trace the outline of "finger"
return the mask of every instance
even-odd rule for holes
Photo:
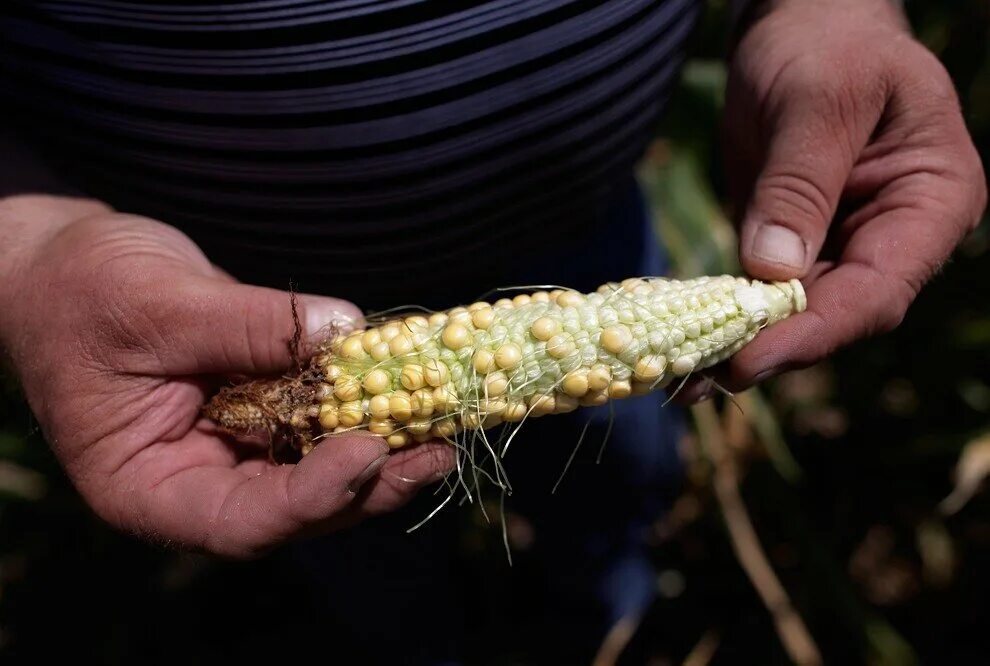
[[[792,97],[782,104],[770,130],[770,138],[762,170],[757,177],[747,205],[740,232],[740,260],[745,270],[755,277],[771,280],[782,280],[804,277],[817,259],[856,157],[865,145],[880,116],[881,108],[867,110],[864,116],[851,120],[836,109],[836,102],[828,97],[811,94]]]
[[[400,450],[391,455],[378,476],[365,487],[357,500],[348,508],[348,512],[354,513],[359,519],[394,511],[409,502],[421,489],[442,479],[454,469],[456,462],[456,449],[448,443],[438,442],[431,442]]]
[[[967,225],[959,222],[969,211],[926,204],[925,206],[891,210],[862,223],[849,241],[838,265],[807,286],[808,306],[805,312],[795,315],[763,331],[729,363],[724,376],[728,389],[740,389],[787,370],[811,365],[853,341],[889,331],[898,325],[923,284],[934,274],[949,255]]]
[[[175,375],[179,374],[224,373],[265,374],[285,370],[291,363],[293,342],[296,338],[296,321],[300,324],[299,351],[305,354],[307,346],[321,338],[352,329],[361,319],[361,311],[345,300],[308,294],[297,294],[294,300],[288,292],[241,284],[232,284],[220,278],[191,277],[162,290],[150,291],[141,310],[151,319],[158,338],[152,343],[154,371]]]
[[[721,393],[732,393],[746,389],[757,381],[752,378],[733,377],[730,371],[731,365],[727,363],[722,363],[689,377],[687,381],[670,397],[673,403],[683,406],[688,406],[711,398]],[[818,262],[812,267],[807,276],[802,282],[805,286],[806,292],[821,276],[834,269],[833,263],[827,262]],[[755,340],[762,340],[781,324],[775,324],[772,328],[763,330]],[[762,379],[771,376],[772,372]]]
[[[388,447],[382,438],[362,432],[337,437],[317,447],[296,465],[273,466],[252,477],[228,466],[197,465],[173,471],[157,480],[154,465],[142,465],[139,473],[131,477],[125,469],[116,477],[135,479],[128,484],[132,489],[126,501],[116,500],[123,513],[122,525],[156,537],[230,557],[252,557],[294,536],[309,533],[316,525],[328,531],[335,528],[334,518],[347,519],[343,512],[367,483],[377,476],[388,459]]]

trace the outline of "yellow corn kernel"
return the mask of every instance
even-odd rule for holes
[[[433,387],[438,387],[447,383],[450,378],[450,374],[449,370],[445,364],[436,359],[428,359],[424,364],[424,378],[427,384]]]
[[[474,369],[481,374],[486,374],[495,370],[495,361],[494,354],[486,349],[478,349],[473,356],[472,361]]]
[[[364,358],[366,354],[362,344],[362,337],[359,333],[347,337],[342,344],[340,352],[342,357],[353,360],[360,360]]]
[[[602,391],[608,388],[611,381],[612,374],[610,368],[603,364],[597,364],[591,368],[588,374],[588,380],[589,388],[594,391]]]
[[[335,387],[334,392],[337,398],[343,402],[354,401],[361,397],[362,393],[361,382],[355,377],[351,375],[341,375],[336,381],[334,385]]]
[[[385,419],[372,419],[369,424],[368,430],[374,434],[385,436],[390,435],[395,429],[395,422],[387,418]]]
[[[588,370],[581,369],[581,370],[572,372],[565,376],[561,385],[562,390],[566,395],[577,398],[583,397],[589,390]]]
[[[410,364],[403,367],[400,377],[401,384],[408,390],[413,391],[422,388],[426,385],[425,374],[422,366],[415,364]]]
[[[629,380],[613,380],[609,386],[608,391],[609,398],[614,399],[623,399],[629,397],[632,393],[632,387]]]
[[[486,304],[486,308],[477,310],[472,313],[472,322],[475,327],[482,330],[487,330],[491,325],[494,322],[495,316],[494,310]]]
[[[556,321],[548,317],[540,317],[533,322],[530,329],[531,334],[538,340],[547,341],[551,339],[560,329],[560,324]]]
[[[338,415],[340,426],[347,428],[351,428],[360,425],[364,422],[365,418],[364,410],[360,401],[355,400],[341,404],[338,410]]]
[[[394,391],[389,398],[389,410],[392,417],[397,421],[402,422],[407,421],[412,417],[413,411],[410,395],[404,391]]]
[[[380,332],[376,329],[372,328],[364,332],[361,338],[363,349],[370,354],[374,346],[381,342],[381,337]]]
[[[391,358],[390,346],[388,342],[380,341],[373,346],[369,353],[374,360],[380,362]]]
[[[339,425],[338,414],[338,408],[336,404],[326,402],[321,404],[318,418],[321,428],[325,431],[330,431]]]
[[[390,448],[395,449],[404,447],[411,443],[412,438],[409,433],[401,431],[396,431],[386,437],[386,441]]]
[[[384,419],[390,417],[390,404],[391,398],[387,395],[374,395],[369,402],[369,411],[372,418],[379,419]]]
[[[549,355],[554,358],[559,359],[565,358],[575,351],[575,346],[572,340],[567,335],[561,334],[556,334],[547,341],[546,350]]]
[[[456,323],[450,323],[444,329],[441,335],[441,340],[445,346],[455,351],[464,347],[471,341],[471,336],[468,330],[462,324]]]
[[[374,369],[367,373],[363,382],[363,386],[366,391],[374,396],[388,391],[391,387],[391,376],[385,371],[381,369]]]
[[[507,370],[511,370],[517,367],[521,361],[522,355],[520,348],[515,343],[505,343],[498,347],[494,356],[496,364],[500,367]]]
[[[506,422],[519,422],[523,420],[527,413],[528,409],[525,403],[520,400],[508,400],[506,406],[501,415],[502,419]]]
[[[612,326],[602,331],[600,341],[602,348],[613,354],[619,354],[629,346],[633,339],[632,333],[626,325],[621,325]]]
[[[414,415],[418,417],[428,417],[432,415],[434,411],[434,403],[432,390],[427,388],[414,391],[410,397],[410,404]]]
[[[667,360],[665,356],[661,354],[650,354],[638,360],[634,370],[634,375],[636,379],[642,382],[652,382],[659,378],[665,371],[667,364]]]

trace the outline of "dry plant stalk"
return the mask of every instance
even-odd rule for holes
[[[700,438],[714,465],[713,487],[737,558],[771,616],[782,644],[792,661],[802,666],[816,666],[823,663],[818,647],[769,563],[739,490],[738,470],[732,453],[724,439],[722,428],[715,408],[711,402],[704,402],[692,407]]]

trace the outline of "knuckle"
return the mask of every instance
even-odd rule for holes
[[[970,149],[972,164],[970,171],[972,185],[971,190],[973,194],[972,217],[970,221],[970,230],[975,229],[983,215],[986,212],[988,203],[988,190],[985,170],[979,155],[974,146],[970,145]]]
[[[946,118],[961,119],[961,105],[953,80],[946,69],[934,54],[918,42],[912,40],[909,47],[900,52],[890,63],[891,75],[894,87],[916,117],[929,118],[935,121]]]
[[[914,48],[910,50],[910,57],[898,59],[905,80],[916,86],[933,99],[948,103],[955,107],[960,106],[954,83],[948,71],[935,54],[917,42],[913,42]]]
[[[784,168],[762,176],[758,194],[759,200],[755,204],[775,221],[783,223],[793,223],[805,225],[826,222],[831,218],[832,202],[824,187],[799,168]]]
[[[873,335],[883,335],[889,333],[899,327],[903,321],[906,314],[906,307],[895,306],[887,309],[882,310],[876,314],[875,320],[872,329]]]
[[[883,335],[889,333],[899,327],[903,321],[911,303],[926,281],[940,269],[941,262],[933,261],[923,265],[920,270],[896,278],[896,283],[891,290],[890,297],[883,307],[877,309],[874,313],[872,324],[869,329],[869,335]]]

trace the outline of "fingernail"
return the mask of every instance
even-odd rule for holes
[[[386,454],[375,460],[366,467],[349,485],[349,489],[352,493],[356,493],[366,483],[378,474],[387,461],[389,456]]]
[[[710,399],[715,395],[715,388],[710,386],[705,388],[699,393],[693,397],[692,402],[696,404],[706,401]]]
[[[775,224],[763,224],[756,232],[752,245],[752,252],[753,256],[768,262],[798,269],[804,268],[806,255],[806,247],[801,237],[791,229]]]
[[[754,375],[751,382],[754,385],[758,384],[779,374],[780,374],[780,370],[776,368],[768,368]]]
[[[311,304],[306,307],[305,324],[307,335],[312,336],[319,334],[325,334],[331,331],[338,333],[345,334],[354,330],[356,323],[351,316],[332,307],[323,307]]]

